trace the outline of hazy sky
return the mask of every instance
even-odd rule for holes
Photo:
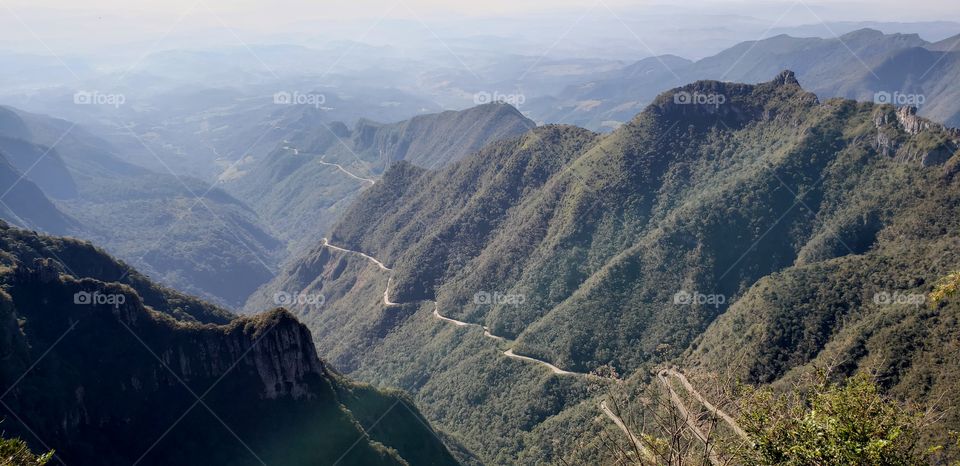
[[[513,12],[582,7],[591,4],[592,0],[483,0],[479,1],[417,0],[357,0],[334,2],[325,1],[281,0],[142,0],[136,1],[118,0],[4,0],[3,4],[12,8],[43,7],[61,10],[93,10],[105,12],[138,12],[148,14],[183,11],[197,4],[201,9],[205,5],[220,13],[258,13],[269,12],[271,16],[294,15],[299,11],[318,13],[324,11],[355,16],[374,16],[390,5],[399,4],[424,12],[432,11],[473,15],[509,16]],[[807,0],[808,5],[833,5],[839,8],[853,8],[876,9],[887,12],[899,12],[906,15],[918,14],[929,15],[926,19],[939,19],[938,11],[957,10],[957,2],[953,0],[921,0],[906,2],[899,0],[851,0],[839,2],[830,2]],[[796,0],[768,0],[764,2],[753,2],[730,0],[691,0],[677,3],[696,8],[704,6],[711,8],[735,8],[753,4],[790,5]],[[666,2],[603,0],[609,6],[651,6]]]
[[[758,24],[779,20],[778,27],[832,21],[874,20],[887,21],[960,20],[960,0],[854,0],[839,2],[808,0],[768,0],[764,1],[698,0],[678,2],[611,0],[352,0],[339,2],[288,0],[0,0],[0,49],[63,53],[80,50],[109,53],[110,45],[165,42],[172,48],[185,46],[196,40],[199,46],[208,37],[254,43],[272,35],[278,37],[299,35],[334,36],[357,40],[381,22],[404,21],[428,25],[431,34],[446,26],[460,33],[471,33],[470,21],[487,20],[480,34],[490,34],[490,18],[504,19],[503,36],[528,33],[526,24],[536,33],[552,24],[558,35],[586,14],[628,20],[654,15],[660,24],[673,25],[679,32],[688,27],[687,19],[693,16],[718,15],[756,19]],[[603,29],[602,22],[591,23],[592,17],[582,23]],[[716,27],[735,27],[718,20]]]
[[[457,1],[442,0],[354,0],[338,2],[291,0],[153,0],[3,0],[2,4],[16,10],[27,8],[50,8],[53,14],[65,14],[69,11],[140,16],[176,15],[189,10],[203,11],[208,9],[226,17],[256,21],[274,21],[306,17],[376,17],[391,7],[397,16],[430,15],[509,16],[523,12],[583,8],[599,2],[613,8],[628,7],[638,9],[666,4],[682,5],[694,10],[708,9],[731,13],[752,14],[755,6],[764,4],[782,9],[799,2],[792,0],[741,1],[735,0],[695,0],[672,2],[613,0],[468,0]],[[807,5],[836,13],[894,21],[900,18],[912,20],[958,19],[958,2],[954,0],[850,0],[837,2],[804,0]]]

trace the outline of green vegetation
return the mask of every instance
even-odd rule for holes
[[[246,175],[231,181],[227,186],[244,200],[288,242],[290,251],[299,252],[313,245],[326,234],[335,221],[357,196],[394,163],[404,161],[424,167],[437,168],[456,161],[495,141],[517,136],[533,128],[534,124],[513,107],[503,104],[489,104],[458,111],[451,111],[421,116],[395,123],[383,124],[361,119],[351,131],[343,123],[299,125],[277,149],[247,171]]]
[[[4,394],[4,430],[32,442],[51,444],[57,459],[67,464],[276,464],[280,465],[337,464],[360,465],[457,464],[445,445],[411,403],[398,394],[379,391],[355,383],[335,373],[318,358],[309,331],[288,312],[278,309],[251,317],[235,317],[215,307],[158,286],[88,244],[73,240],[48,237],[4,226],[0,235],[0,349],[6,360],[0,368],[0,389]],[[122,276],[122,283],[107,281]]]
[[[952,272],[938,281],[929,297],[931,304],[936,305],[948,298],[956,295],[957,292],[960,287],[960,272]]]
[[[0,155],[5,155],[13,166],[0,160],[0,185],[5,190],[20,180],[4,201],[13,209],[0,208],[0,216],[13,224],[54,234],[80,237],[93,241],[162,283],[221,304],[237,306],[254,290],[273,276],[271,271],[279,262],[284,247],[248,207],[222,190],[198,179],[155,172],[124,162],[110,144],[65,121],[0,107]],[[21,181],[19,174],[27,170],[32,177]]]
[[[313,331],[319,352],[347,374],[377,385],[396,386],[412,392],[428,418],[490,464],[550,463],[576,448],[576,439],[609,425],[584,379],[550,376],[545,368],[502,357],[502,348],[475,328],[452,327],[432,317],[423,299],[436,300],[443,315],[489,327],[492,333],[514,340],[517,352],[551,362],[564,369],[586,372],[609,365],[637,385],[647,386],[654,368],[669,361],[693,379],[722,372],[746,383],[785,388],[813,364],[835,365],[841,378],[875,366],[882,394],[919,403],[958,404],[957,305],[951,297],[933,307],[922,303],[935,282],[959,262],[960,182],[950,169],[957,159],[926,163],[916,149],[931,152],[957,145],[957,132],[881,106],[836,99],[823,102],[801,88],[792,73],[784,73],[769,83],[749,85],[702,81],[677,91],[726,96],[724,105],[685,105],[666,92],[632,121],[606,137],[570,126],[548,126],[489,146],[470,157],[435,171],[397,163],[346,212],[331,234],[331,243],[370,254],[391,267],[390,299],[405,305],[384,308],[382,298],[388,274],[360,258],[317,247],[293,263],[249,300],[248,307],[263,306],[276,290],[323,293],[325,305],[293,309]],[[923,446],[944,445],[948,430],[960,428],[960,416],[947,410],[941,428],[918,439]],[[524,297],[518,301],[483,301],[474,298],[480,292]]]
[[[26,442],[18,438],[9,439],[7,438],[0,438],[0,466],[42,466],[48,463],[52,459],[54,452],[48,452],[41,455],[37,455],[30,451],[29,447]]]
[[[741,463],[759,465],[905,465],[926,464],[932,452],[920,447],[918,439],[927,422],[922,412],[916,412],[881,394],[877,385],[865,374],[858,374],[839,385],[821,381],[802,394],[794,393],[778,396],[768,389],[753,390],[742,405],[741,423],[750,435],[753,444],[739,453]]]
[[[41,263],[59,273],[64,273],[79,277],[85,277],[108,283],[115,282],[131,287],[142,299],[147,306],[170,315],[182,321],[221,324],[231,321],[235,316],[223,309],[182,293],[154,283],[133,268],[112,258],[105,252],[89,243],[69,238],[52,237],[14,228],[0,222],[0,265],[8,269],[13,269],[19,264],[26,264],[29,268]]]

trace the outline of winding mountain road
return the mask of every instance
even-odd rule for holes
[[[371,186],[377,182],[375,180],[359,176],[354,174],[350,172],[340,165],[336,163],[326,162],[321,160],[317,160],[317,163],[328,166],[333,166],[350,177],[370,184]]]
[[[438,303],[431,301],[434,305],[432,315],[439,320],[462,327],[477,327],[483,330],[485,336],[499,342],[511,342],[505,338],[492,334],[487,326],[471,323],[461,321],[444,316],[439,313]],[[510,348],[503,352],[504,356],[515,359],[539,364],[547,368],[553,373],[557,375],[587,375],[587,374],[563,370],[546,361],[530,357],[517,354]],[[332,245],[327,238],[323,238],[322,241],[323,246],[346,253],[358,255],[375,264],[382,270],[387,271],[393,271],[380,261],[367,254]],[[402,304],[390,300],[389,295],[390,285],[393,281],[391,276],[383,293],[383,303],[387,306],[397,306]]]
[[[357,175],[349,171],[339,164],[322,160],[327,154],[311,154],[303,153],[305,155],[320,155],[321,159],[315,161],[322,165],[334,167],[348,176],[357,180],[362,181],[371,185],[375,184],[377,180],[375,180]],[[285,144],[281,149],[292,151],[294,155],[300,155],[302,152],[298,148]],[[363,161],[357,158],[362,163]]]
[[[715,466],[723,463],[717,455],[712,447],[715,442],[711,440],[709,436],[705,434],[697,423],[697,418],[691,415],[684,402],[673,388],[668,379],[669,370],[662,370],[656,375],[659,381],[669,393],[671,402],[680,414],[688,428],[704,445],[708,449],[707,453],[709,461]]]
[[[383,304],[389,307],[402,305],[399,303],[394,302],[389,299],[389,293],[390,285],[392,281],[392,277],[389,277],[387,285],[383,293]]]
[[[519,355],[514,353],[512,348],[505,351],[503,354],[508,357],[531,362],[538,363],[547,367],[555,374],[560,375],[586,375],[586,374],[563,370],[545,361],[530,357]]]
[[[677,378],[688,393],[695,398],[708,410],[721,419],[739,436],[749,442],[749,437],[733,418],[712,404],[696,390],[684,375],[673,369],[663,369],[657,373],[658,380],[669,393],[671,403],[679,412],[691,432],[704,444],[710,444],[710,440],[697,423],[683,401],[668,380],[671,376]],[[628,438],[642,454],[655,463],[656,458],[629,429],[623,421],[608,407],[605,401],[600,403],[600,409]],[[511,340],[492,334],[487,326],[457,320],[440,314],[438,303],[431,301],[434,305],[432,316],[441,321],[460,327],[477,327],[483,330],[485,336],[498,342],[512,343]],[[588,374],[564,370],[546,361],[514,353],[511,347],[501,353],[506,357],[537,364],[546,367],[555,375],[590,376]],[[371,262],[384,271],[391,272],[392,270],[380,261],[367,254],[331,245],[326,237],[322,241],[323,246],[346,253],[358,255]],[[398,306],[402,304],[390,300],[389,293],[392,277],[390,277],[383,293],[383,303],[387,306]],[[715,465],[723,464],[712,447],[708,454],[709,461]]]
[[[677,378],[681,383],[685,390],[695,398],[714,415],[722,419],[737,435],[743,439],[749,441],[749,436],[738,424],[732,417],[713,405],[697,391],[683,374],[673,369],[664,369],[661,373]]]
[[[367,260],[372,262],[378,266],[381,270],[388,271],[393,271],[381,262],[371,256],[361,252],[342,248],[330,244],[328,238],[322,238],[322,245],[328,248],[346,253],[359,255]]]
[[[618,416],[606,405],[606,401],[602,401],[599,406],[600,410],[628,437],[638,451],[651,462],[656,463],[658,462],[656,456],[631,432],[622,419]]]

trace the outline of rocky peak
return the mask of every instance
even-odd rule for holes
[[[777,86],[800,86],[800,84],[796,77],[795,73],[790,70],[784,70],[776,77],[771,81],[771,84]]]
[[[957,153],[960,148],[960,130],[943,126],[918,116],[916,107],[906,106],[896,108],[886,105],[880,107],[874,117],[874,123],[877,129],[876,148],[881,154],[905,163],[918,163],[925,167],[942,165]]]
[[[908,134],[915,135],[929,128],[930,126],[930,122],[917,116],[917,108],[912,106],[904,106],[898,108],[895,113],[896,119]]]
[[[19,267],[11,284],[26,306],[62,309],[67,312],[47,312],[47,316],[58,315],[68,320],[69,324],[99,321],[95,328],[102,332],[113,331],[120,335],[132,332],[184,381],[218,379],[227,375],[248,380],[259,380],[262,385],[258,390],[254,382],[248,385],[264,399],[275,399],[279,397],[309,398],[317,393],[317,387],[311,384],[328,375],[326,368],[318,357],[310,332],[287,311],[281,308],[253,316],[241,317],[222,325],[183,322],[145,306],[136,290],[122,284],[104,282],[88,278],[76,279],[68,275],[59,275],[55,262],[39,258],[37,267]],[[155,368],[137,375],[137,386],[155,389],[180,383],[165,377],[165,369],[155,360],[144,358],[142,362]]]
[[[179,340],[180,344],[169,347],[162,355],[165,362],[179,372],[185,380],[200,378],[219,378],[231,370],[254,377],[262,383],[261,397],[265,399],[275,399],[279,397],[290,397],[294,399],[309,398],[317,391],[309,383],[318,376],[325,377],[328,371],[317,355],[310,332],[285,309],[276,309],[256,316],[239,318],[227,325],[218,327],[210,326],[193,333],[193,337]]]
[[[714,81],[698,81],[662,94],[653,103],[648,110],[672,119],[677,118],[692,125],[701,125],[711,126],[719,120],[726,126],[732,128],[738,127],[751,121],[772,119],[786,112],[794,99],[802,105],[812,105],[818,102],[815,95],[803,90],[793,71],[785,70],[768,82],[754,85]]]

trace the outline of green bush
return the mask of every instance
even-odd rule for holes
[[[48,463],[53,456],[53,451],[48,452],[39,456],[30,451],[26,442],[18,438],[9,439],[5,438],[0,438],[0,466],[42,466]]]
[[[769,389],[751,390],[745,401],[741,424],[753,440],[753,444],[742,448],[737,455],[744,464],[767,465],[903,465],[926,464],[931,451],[919,447],[918,439],[925,425],[923,413],[882,395],[874,382],[865,374],[857,374],[842,384],[833,384],[822,380],[808,391],[777,396]]]

